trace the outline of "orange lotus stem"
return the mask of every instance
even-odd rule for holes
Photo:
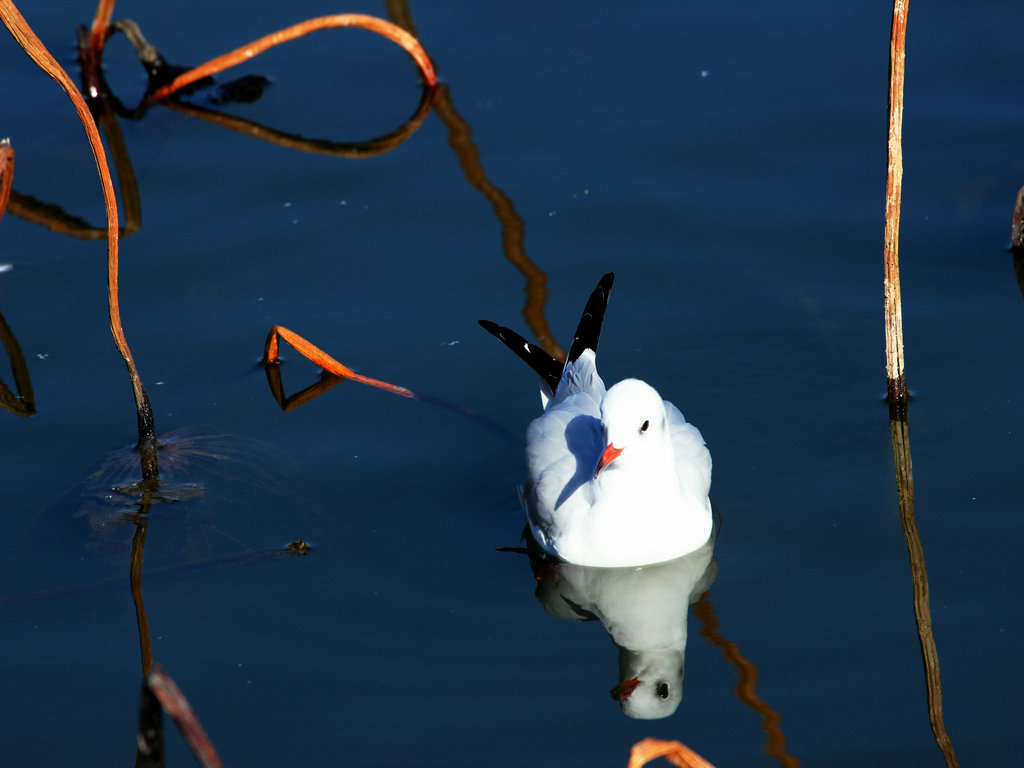
[[[279,338],[284,340],[298,352],[328,373],[398,395],[413,399],[419,399],[417,395],[409,389],[383,381],[361,375],[348,368],[298,334],[282,326],[274,325],[268,335],[262,362],[267,365],[279,362]]]
[[[0,0],[0,18],[18,43],[40,69],[57,82],[71,100],[86,133],[100,178],[106,208],[108,252],[108,303],[110,327],[114,341],[128,369],[136,405],[139,440],[138,444],[143,479],[151,479],[158,475],[157,445],[152,408],[138,372],[123,330],[119,308],[118,275],[118,242],[119,232],[117,204],[106,156],[95,121],[83,97],[66,72],[51,54],[10,0]]]
[[[89,32],[89,46],[98,61],[106,40],[115,2],[115,0],[100,0]]]
[[[313,18],[277,31],[207,62],[178,76],[170,83],[160,88],[149,97],[148,101],[158,101],[195,82],[248,60],[273,47],[323,29],[343,27],[352,27],[364,29],[377,33],[398,44],[414,59],[427,85],[434,86],[437,80],[433,65],[418,40],[411,34],[395,24],[373,16],[362,14],[338,14]]]
[[[329,374],[344,380],[350,380],[397,395],[440,407],[470,419],[505,439],[514,440],[506,430],[491,420],[463,406],[429,395],[416,393],[406,388],[356,373],[296,333],[276,324],[271,328],[266,341],[262,362],[267,368],[268,380],[275,397],[285,411],[295,408],[333,387],[338,381],[325,380],[290,398],[285,398],[280,382],[280,371],[272,366],[279,361],[279,341],[284,340],[298,352]]]
[[[159,666],[155,666],[146,674],[146,684],[178,727],[202,768],[220,768],[222,764],[213,746],[185,696],[171,678]]]
[[[5,139],[0,142],[0,218],[2,218],[3,214],[6,209],[10,196],[11,189],[13,181],[14,167],[14,151],[9,141]]]
[[[894,0],[890,47],[888,113],[888,158],[884,242],[884,310],[887,386],[887,395],[890,406],[900,411],[906,409],[907,399],[902,323],[901,291],[899,269],[899,235],[903,166],[902,159],[902,129],[904,104],[905,56],[905,41],[909,0]]]
[[[695,752],[678,741],[667,741],[651,738],[645,738],[634,745],[631,752],[627,768],[639,768],[658,758],[663,757],[669,762],[681,768],[714,768],[714,766]]]

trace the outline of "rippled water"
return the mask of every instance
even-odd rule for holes
[[[884,391],[881,267],[889,7],[868,4],[749,3],[414,4],[410,15],[445,84],[430,113],[406,141],[385,154],[301,152],[163,106],[118,122],[136,179],[141,212],[122,241],[121,306],[124,326],[154,406],[158,432],[169,435],[159,500],[132,496],[132,393],[107,329],[103,241],[55,232],[9,210],[0,227],[0,311],[25,357],[36,414],[1,413],[0,742],[4,765],[107,765],[132,761],[141,675],[138,598],[143,598],[153,656],[183,688],[228,765],[625,765],[631,744],[646,736],[683,740],[715,764],[943,765],[931,730]],[[927,571],[946,726],[961,764],[1010,764],[1019,753],[1021,590],[1011,570],[1020,550],[1023,302],[1007,240],[1020,169],[1019,3],[913,5],[909,17],[901,254],[915,510]],[[636,658],[606,622],[551,616],[555,604],[606,620],[605,594],[643,595],[641,585],[607,586],[570,574],[538,580],[520,546],[523,429],[540,408],[532,374],[475,324],[482,316],[566,346],[589,290],[606,270],[618,274],[601,344],[601,371],[609,382],[634,374],[651,382],[701,428],[714,458],[712,497],[722,518],[706,595],[675,581],[659,619],[686,639],[682,697],[668,718],[631,720],[608,694]],[[201,91],[188,101],[288,134],[349,145],[392,133],[415,113],[422,95],[412,63],[392,44],[365,32],[335,29],[274,49],[236,71],[272,81],[257,102],[216,105]],[[66,99],[9,39],[0,47],[0,130],[18,150],[14,190],[77,218],[79,229],[103,226],[102,198],[84,136]],[[305,17],[384,7],[253,3],[241,15],[206,5],[118,5],[172,63],[195,64]],[[476,417],[346,382],[284,413],[258,361],[273,323],[295,330],[353,369],[475,411]],[[74,27],[94,10],[40,2],[21,11],[75,78]],[[144,92],[143,72],[120,36],[104,54],[108,82],[127,105]],[[319,371],[285,346],[281,373],[286,396],[317,382]],[[168,725],[168,764],[191,764],[185,745]],[[129,576],[133,547],[145,554],[134,601]],[[308,556],[279,552],[298,538],[311,544]]]

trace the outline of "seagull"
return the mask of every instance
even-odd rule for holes
[[[699,549],[711,539],[713,524],[709,494],[712,464],[710,454],[698,429],[647,383],[630,377],[607,389],[596,369],[596,350],[615,273],[604,274],[588,300],[564,364],[508,328],[481,319],[480,325],[510,348],[541,377],[542,415],[531,422],[526,433],[527,480],[520,494],[533,538],[545,552],[571,564],[601,567],[641,566],[674,559]]]

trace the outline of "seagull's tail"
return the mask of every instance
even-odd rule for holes
[[[501,341],[540,376],[552,395],[556,391],[566,365],[575,362],[587,348],[596,352],[603,322],[615,274],[610,272],[603,276],[589,298],[577,327],[567,359],[564,364],[552,357],[540,347],[527,341],[520,335],[508,328],[485,320],[478,321],[482,327]]]

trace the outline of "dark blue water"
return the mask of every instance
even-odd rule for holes
[[[142,589],[154,656],[186,692],[225,761],[232,765],[625,765],[630,746],[645,735],[684,741],[717,765],[770,765],[762,719],[775,712],[786,755],[806,765],[944,765],[930,728],[884,395],[882,259],[889,6],[858,3],[553,4],[414,4],[411,17],[479,154],[490,199],[467,179],[437,109],[401,147],[362,160],[289,150],[162,107],[120,125],[138,182],[142,226],[122,240],[121,314],[162,433],[181,432],[162,457],[168,498],[147,512]],[[1019,558],[1024,304],[1007,247],[1012,203],[1023,181],[1018,2],[914,4],[909,18],[901,256],[916,518],[926,558],[946,725],[961,765],[1010,764],[1020,752],[1022,590],[1011,566]],[[28,419],[1,412],[0,745],[4,765],[109,765],[133,760],[141,667],[139,631],[129,583],[129,555],[137,529],[112,488],[132,478],[117,458],[135,437],[131,390],[107,329],[103,242],[62,235],[7,212],[0,227],[0,310],[25,354],[38,413]],[[689,618],[682,702],[669,718],[627,719],[607,693],[619,680],[619,652],[599,622],[567,622],[544,611],[527,557],[495,549],[520,543],[521,433],[540,407],[532,374],[475,324],[483,316],[529,334],[523,270],[548,280],[542,317],[563,346],[594,283],[608,269],[618,274],[601,344],[605,380],[640,375],[700,426],[714,457],[712,496],[722,516],[713,587]],[[325,31],[266,53],[230,75],[261,74],[273,82],[258,102],[218,108],[280,131],[339,142],[361,142],[392,131],[413,115],[421,95],[414,66],[394,45],[363,31]],[[0,47],[0,130],[18,150],[14,189],[100,228],[103,202],[84,135],[67,100],[8,38]],[[206,4],[118,6],[173,63],[195,64],[298,20],[326,13],[384,8],[252,3],[242,15]],[[500,425],[510,438],[450,411],[346,382],[287,414],[274,401],[258,358],[271,324],[288,325],[357,371],[465,406]],[[40,2],[22,12],[75,78],[74,27],[94,10]],[[111,87],[128,104],[144,91],[143,71],[120,36],[104,55]],[[282,376],[289,395],[316,381],[317,369],[286,348]],[[757,673],[755,701],[735,694],[739,671],[721,652],[725,642]],[[187,748],[168,724],[168,764],[190,765]],[[307,557],[265,554],[298,538],[312,545]]]

